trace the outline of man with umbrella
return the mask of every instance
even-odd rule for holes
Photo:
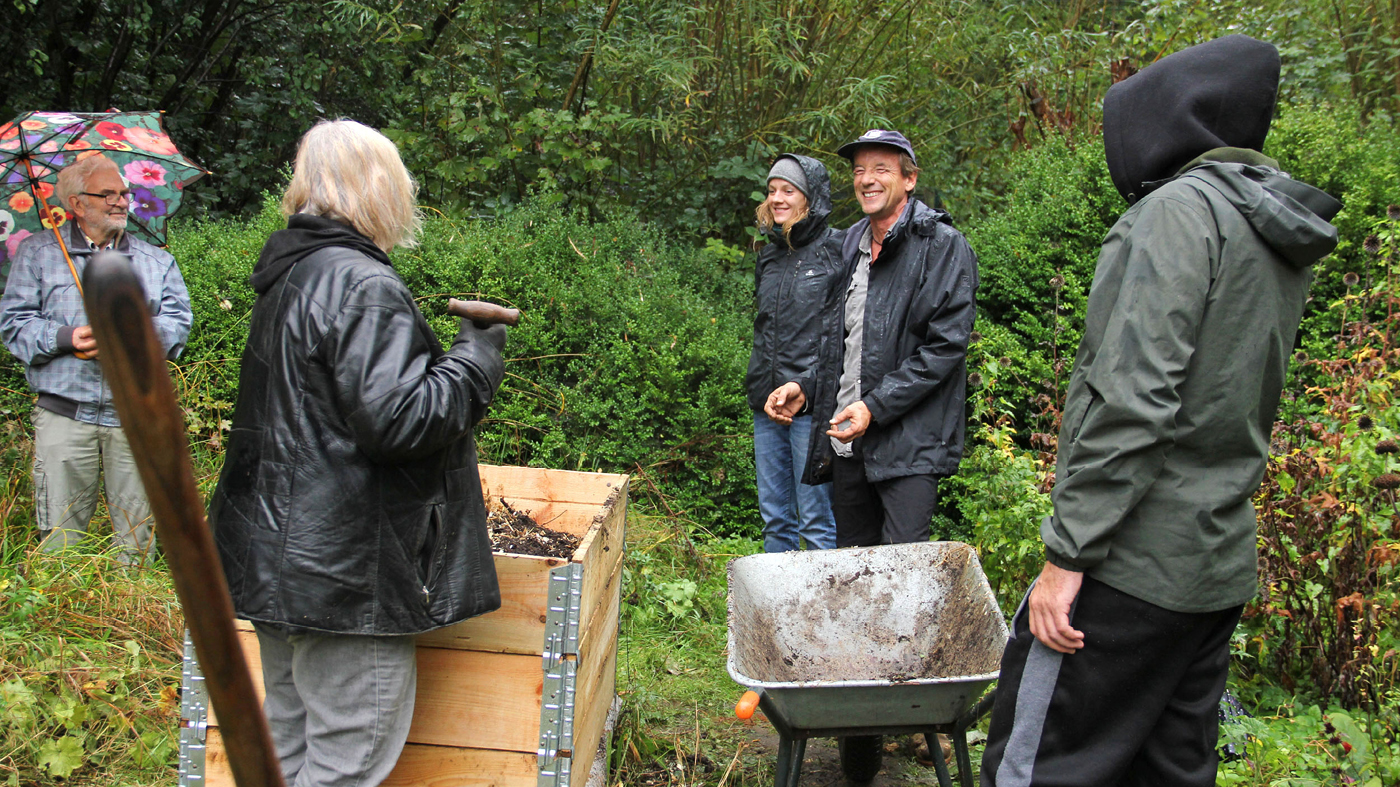
[[[112,248],[128,256],[143,284],[157,331],[169,359],[179,357],[193,318],[186,286],[171,254],[125,232],[133,194],[114,161],[95,151],[59,172],[55,194],[65,213],[46,207],[48,231],[30,236],[17,245],[0,305],[0,337],[9,351],[26,364],[26,377],[37,399],[33,415],[35,430],[34,482],[36,515],[45,551],[57,551],[80,540],[96,507],[99,471],[103,478],[120,561],[131,564],[149,561],[155,540],[147,500],[96,356],[99,351],[86,320],[78,279],[92,253]]]

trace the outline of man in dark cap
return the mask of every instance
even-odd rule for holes
[[[955,472],[962,456],[965,427],[966,348],[975,317],[976,257],[946,212],[928,206],[913,196],[919,172],[911,143],[899,132],[875,129],[839,149],[838,154],[852,161],[854,190],[866,217],[847,231],[842,252],[842,275],[847,283],[841,309],[828,314],[824,354],[815,370],[773,391],[765,407],[771,418],[789,418],[809,405],[817,417],[804,483],[831,481],[838,547],[927,541],[936,507],[938,479]]]
[[[1291,178],[1261,151],[1273,115],[1279,72],[1278,50],[1266,43],[1236,34],[1175,53],[1111,88],[1104,102],[1103,132],[1108,167],[1115,185],[1131,205],[1103,242],[1060,430],[1053,513],[1040,526],[1048,561],[1017,615],[1004,657],[981,775],[983,785],[1215,785],[1219,703],[1228,675],[1229,641],[1244,605],[1256,592],[1256,520],[1251,499],[1266,468],[1270,432],[1315,262],[1333,249],[1338,235],[1329,222],[1341,206],[1326,194]]]

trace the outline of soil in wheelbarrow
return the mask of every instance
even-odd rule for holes
[[[496,499],[490,502],[487,521],[493,551],[514,554],[546,557],[571,558],[581,542],[578,536],[544,527],[537,523],[530,513],[516,508],[504,500]]]
[[[812,591],[793,606],[778,610],[755,606],[739,610],[744,632],[783,632],[779,635],[746,637],[743,641],[743,662],[751,676],[774,682],[803,681],[887,680],[894,682],[985,674],[998,668],[1003,645],[995,618],[1000,614],[993,599],[983,598],[966,579],[971,550],[948,550],[930,556],[925,566],[903,566],[901,570],[922,572],[931,584],[948,589],[936,602],[909,609],[905,599],[896,598],[888,583],[868,580],[876,574],[868,567],[853,574],[830,574],[814,584]],[[836,639],[861,642],[861,648],[834,657],[828,646]],[[903,625],[889,625],[890,619],[879,617],[881,612],[908,617]],[[850,628],[832,627],[836,620],[861,620]]]

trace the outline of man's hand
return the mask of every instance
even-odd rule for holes
[[[867,406],[860,400],[843,409],[830,422],[832,428],[825,433],[844,443],[849,443],[861,436],[866,432],[872,421],[872,416]],[[849,422],[850,426],[842,431],[840,425]]]
[[[764,411],[771,420],[783,425],[790,425],[793,419],[806,403],[805,395],[800,386],[795,382],[789,382],[772,391],[765,402]]]
[[[1028,602],[1029,624],[1032,634],[1047,647],[1060,653],[1071,654],[1084,647],[1084,634],[1070,626],[1069,612],[1082,584],[1083,573],[1064,569],[1047,562],[1032,590]]]
[[[75,354],[84,359],[93,359],[98,356],[97,345],[90,325],[76,326],[72,334],[72,340]]]

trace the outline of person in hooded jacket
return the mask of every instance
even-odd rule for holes
[[[842,232],[826,225],[831,208],[829,178],[825,166],[811,157],[784,154],[775,161],[768,176],[768,196],[756,209],[758,227],[769,241],[759,253],[755,271],[757,310],[754,323],[754,342],[745,383],[748,402],[753,411],[755,458],[760,512],[764,521],[765,552],[795,551],[803,540],[809,549],[829,549],[836,545],[836,531],[831,507],[830,484],[807,485],[800,483],[813,433],[810,413],[777,422],[763,412],[768,395],[777,387],[808,372],[818,361],[824,316],[839,306]]]
[[[451,348],[445,352],[385,253],[414,243],[418,229],[414,184],[391,141],[364,125],[341,119],[317,124],[302,138],[283,206],[289,225],[269,238],[251,277],[257,296],[241,365],[239,389],[224,463],[209,518],[236,611],[254,623],[261,651],[266,713],[288,787],[369,787],[380,784],[395,764],[407,738],[417,682],[414,635],[493,610],[500,604],[471,429],[481,418],[503,378],[504,326],[481,329],[464,320]]]
[[[1256,519],[1251,499],[1266,470],[1271,429],[1315,262],[1336,247],[1337,232],[1329,223],[1341,205],[1324,193],[1290,177],[1261,152],[1275,107],[1280,61],[1273,45],[1236,34],[1177,52],[1111,88],[1104,101],[1103,132],[1107,162],[1114,184],[1131,206],[1111,229],[1101,249],[1059,435],[1053,512],[1040,526],[1048,562],[1015,617],[1004,657],[981,773],[982,785],[1215,785],[1217,767],[1218,707],[1228,675],[1230,637],[1257,584]]]
[[[975,317],[976,257],[947,214],[913,197],[919,172],[911,143],[899,132],[876,129],[837,150],[852,163],[855,192],[866,217],[845,231],[837,303],[825,313],[823,356],[819,364],[772,391],[764,407],[778,421],[809,409],[816,415],[812,444],[802,479],[809,484],[831,480],[838,547],[928,541],[936,508],[939,479],[955,472],[962,456],[965,430],[966,352]]]

